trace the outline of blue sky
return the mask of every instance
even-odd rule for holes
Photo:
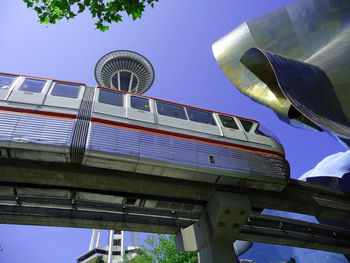
[[[141,20],[135,21],[125,18],[123,23],[111,25],[109,31],[103,33],[94,29],[94,23],[89,14],[84,14],[72,21],[47,26],[39,24],[35,12],[26,8],[25,4],[20,0],[1,0],[0,5],[0,71],[82,82],[95,85],[93,70],[97,60],[107,52],[120,49],[127,49],[136,51],[148,58],[155,68],[155,82],[147,95],[181,103],[256,119],[269,128],[280,138],[291,166],[293,179],[299,177],[328,155],[346,150],[329,135],[294,128],[278,120],[271,110],[255,103],[235,89],[222,72],[216,62],[211,49],[212,43],[228,33],[243,22],[292,2],[292,0],[247,0],[243,1],[225,0],[216,1],[204,0],[178,0],[174,1],[160,0],[153,9],[147,8]],[[75,258],[87,250],[92,230],[61,228],[0,225],[0,240],[3,250],[0,254],[0,262],[43,262],[58,263],[75,262]]]

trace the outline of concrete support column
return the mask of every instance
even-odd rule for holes
[[[114,230],[110,230],[109,233],[109,241],[108,252],[108,256],[107,263],[112,263],[112,262],[113,254],[112,256],[113,248],[113,242],[114,234]]]
[[[131,236],[131,246],[135,246],[135,232],[130,232]]]
[[[228,263],[237,262],[237,258],[234,252],[233,243],[238,235],[239,234],[241,225],[244,224],[251,211],[250,203],[246,195],[223,192],[216,192],[208,203],[206,209],[199,221],[193,225],[181,230],[176,236],[176,245],[178,250],[183,251],[194,251],[199,252],[199,259],[200,263]]]
[[[100,243],[101,233],[101,229],[98,230],[97,238],[95,246],[95,248],[99,247]]]
[[[199,263],[213,263],[220,262],[218,263],[224,262],[237,263],[238,261],[236,256],[234,252],[233,245],[231,242],[226,242],[221,243],[215,242],[211,242],[209,243],[208,243],[200,249],[198,254],[199,256]]]
[[[93,249],[93,247],[95,240],[96,233],[96,229],[93,229],[92,234],[91,241],[90,242],[89,251]]]
[[[136,233],[137,239],[137,247],[140,248],[141,248],[141,246],[140,233],[138,232]]]
[[[124,261],[125,248],[124,239],[124,231],[121,231],[121,256],[123,259],[123,263]]]

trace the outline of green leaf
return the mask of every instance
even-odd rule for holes
[[[25,1],[27,5],[28,9],[29,8],[33,7],[34,3],[32,1],[26,0],[28,1]]]
[[[123,22],[121,13],[124,12],[135,20],[142,17],[146,4],[151,6],[153,8],[155,2],[159,0],[22,0],[28,6],[26,7],[31,8],[35,5],[34,10],[37,13],[40,23],[54,24],[63,18],[69,20],[74,18],[79,14],[87,10],[91,13],[92,17],[98,20],[95,24],[97,29],[103,32],[109,29],[109,26],[104,24]]]
[[[78,3],[78,7],[79,7],[78,13],[82,13],[85,9],[85,5],[84,5],[80,3]]]
[[[41,8],[40,8],[36,6],[35,8],[34,6],[34,10],[39,14],[43,13],[42,12]]]

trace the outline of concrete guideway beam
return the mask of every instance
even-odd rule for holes
[[[209,217],[206,205],[193,205],[193,200],[188,203],[177,203],[181,200],[165,201],[159,200],[161,206],[156,206],[157,200],[145,200],[128,205],[128,197],[109,194],[99,194],[80,189],[57,188],[45,188],[32,185],[5,185],[0,183],[0,223],[34,225],[113,229],[120,229],[134,231],[176,234],[182,229],[181,233],[190,237],[194,237],[195,226],[211,230],[211,225],[225,225],[228,221],[232,226],[237,223],[220,215],[229,204],[215,205],[221,201],[214,202],[215,198],[211,198],[208,207],[212,206],[214,211]],[[328,251],[333,252],[350,254],[350,231],[332,226],[313,223],[287,218],[254,213],[249,213],[247,220],[240,228],[240,233],[236,239],[244,241],[234,243],[237,256],[248,247],[246,241],[253,241]],[[203,247],[203,253],[214,253],[217,249],[211,252],[217,243],[223,248],[227,242],[219,239],[210,242],[207,247]],[[196,251],[197,242],[192,242],[190,238],[186,238],[183,246],[188,250]],[[234,231],[227,235],[228,239],[235,235]],[[231,247],[224,255],[232,253]],[[201,240],[210,240],[205,235]],[[210,233],[201,230],[200,234]],[[230,232],[225,229],[225,234]],[[238,214],[238,210],[232,212]],[[193,243],[195,246],[189,247]],[[221,199],[216,195],[217,199]]]
[[[180,227],[191,225],[191,221],[174,218],[153,217],[146,215],[137,215],[106,212],[88,211],[80,211],[80,210],[39,207],[14,206],[6,205],[0,205],[0,224],[7,224],[36,225],[47,226],[66,227],[87,228],[91,229],[95,228],[102,229],[121,229],[127,231],[158,233],[173,234],[177,233]]]
[[[255,217],[249,217],[246,223],[242,226],[238,239],[242,240],[281,245],[306,248],[345,254],[350,254],[350,230],[332,226],[286,218],[269,215],[261,214]]]
[[[92,190],[96,192],[116,195],[120,194],[131,194],[140,198],[161,200],[170,199],[176,199],[180,202],[194,202],[205,205],[216,191],[220,191],[245,194],[249,196],[250,203],[254,210],[270,209],[297,213],[342,221],[350,223],[350,194],[323,186],[299,181],[291,179],[282,192],[273,192],[261,190],[253,190],[240,187],[235,187],[158,177],[132,172],[115,171],[77,165],[26,161],[20,160],[0,160],[0,184],[23,185],[34,185],[45,188],[62,187],[73,189],[79,189]]]
[[[206,208],[206,211],[198,222],[186,228],[183,228],[177,233],[176,240],[177,249],[181,251],[194,251],[199,252],[199,259],[200,263],[209,263],[218,262],[226,263],[238,262],[234,251],[233,244],[240,232],[241,226],[246,222],[247,218],[251,212],[251,208],[249,200],[246,195],[223,192],[217,191],[209,201]]]
[[[269,218],[266,222],[264,215],[256,215],[264,208],[316,216],[350,223],[350,194],[323,186],[291,179],[281,192],[275,192],[223,185],[204,183],[146,175],[135,172],[127,172],[96,168],[77,165],[0,159],[0,223],[34,225],[43,225],[130,230],[130,231],[153,232],[175,234],[181,229],[180,237],[193,228],[192,233],[197,224],[202,227],[207,222],[207,232],[213,237],[202,240],[209,240],[206,247],[202,245],[202,253],[213,255],[222,248],[227,247],[226,256],[233,252],[230,245],[226,247],[227,241],[223,240],[219,230],[213,231],[215,224],[223,226],[235,224],[240,225],[240,233],[236,239],[310,248],[348,254],[350,246],[346,230],[336,230],[331,226],[313,225],[310,232],[303,222]],[[210,203],[221,203],[213,200],[223,198],[214,196],[219,192],[227,194],[246,196],[253,212],[243,216],[254,219],[254,223],[229,222],[225,221],[224,203],[218,208]],[[231,228],[227,236],[231,238],[235,233]],[[282,221],[283,226],[280,230],[278,226]],[[215,211],[208,214],[208,209]],[[331,234],[335,231],[336,235]]]

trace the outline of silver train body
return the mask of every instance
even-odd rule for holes
[[[242,186],[251,188],[278,191],[283,189],[290,176],[289,166],[284,157],[284,151],[277,139],[264,132],[257,121],[201,109],[134,94],[127,93],[102,87],[93,87],[80,83],[76,83],[4,73],[0,73],[0,142],[1,158],[18,159],[79,164],[87,166],[134,172],[158,176],[225,185]]]

